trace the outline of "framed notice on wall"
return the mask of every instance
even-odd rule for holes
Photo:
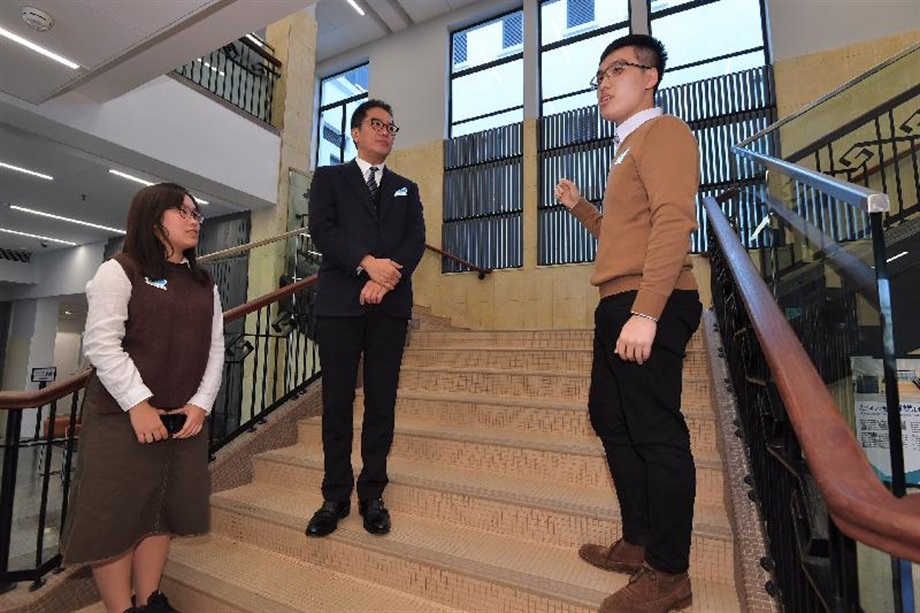
[[[869,357],[851,357],[852,374],[854,387],[856,437],[865,452],[870,463],[883,481],[891,481],[891,461],[889,441],[887,408],[882,360]],[[910,485],[920,485],[920,359],[897,359],[896,363],[900,409],[901,430],[905,470],[906,483]]]

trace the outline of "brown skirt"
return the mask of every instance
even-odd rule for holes
[[[191,535],[206,533],[209,528],[209,480],[206,429],[190,439],[173,439],[147,444],[138,442],[127,413],[123,411],[94,375],[91,379],[85,395],[76,469],[61,544],[64,564],[81,564],[115,559],[130,551],[145,537],[158,534]]]

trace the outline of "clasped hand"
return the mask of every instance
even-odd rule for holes
[[[366,255],[361,261],[360,265],[372,280],[388,290],[393,290],[401,278],[401,271],[402,265],[396,262],[386,258],[376,258],[370,255]]]
[[[162,414],[186,414],[186,420],[183,428],[173,436],[178,439],[187,438],[197,435],[203,428],[203,423],[207,416],[207,412],[203,408],[188,404],[181,408],[173,411],[167,411],[155,408],[146,401],[142,401],[128,411],[132,426],[139,443],[151,443],[169,438],[169,434],[160,418]]]

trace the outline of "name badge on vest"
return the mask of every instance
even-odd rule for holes
[[[613,161],[613,166],[617,166],[618,165],[624,160],[630,149],[628,146],[627,148],[616,157],[614,163]]]
[[[160,279],[152,280],[148,277],[144,277],[146,283],[151,286],[166,291],[167,289],[167,279]]]

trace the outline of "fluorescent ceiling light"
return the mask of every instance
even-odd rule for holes
[[[85,226],[93,228],[121,234],[125,234],[125,231],[120,229],[87,222],[80,220],[48,213],[27,208],[14,205],[10,205],[10,209],[39,216]]]
[[[80,67],[78,64],[30,41],[0,27],[0,35],[20,44],[36,52],[75,70]]]
[[[110,173],[115,175],[146,186],[150,186],[154,184],[153,182],[145,180],[123,172],[113,169],[109,169]]]
[[[361,9],[355,1],[356,0],[347,0],[350,5],[362,16],[364,16],[365,12]]]
[[[115,175],[138,183],[147,186],[154,185],[154,183],[114,169],[109,169],[110,173]],[[203,199],[196,196],[195,197],[196,202],[201,205],[208,205],[209,201]]]
[[[76,246],[77,243],[49,237],[11,230],[3,228],[0,228],[0,232],[41,240],[64,244],[72,246]]]
[[[902,251],[902,252],[898,254],[887,259],[886,262],[889,263],[904,256],[908,255],[908,251]]]
[[[53,177],[48,175],[27,169],[9,164],[0,161],[0,167],[19,172],[27,174],[48,180],[53,180]]]
[[[246,35],[247,40],[248,39],[260,47],[263,47],[263,42],[257,38],[257,37],[250,33]]]

